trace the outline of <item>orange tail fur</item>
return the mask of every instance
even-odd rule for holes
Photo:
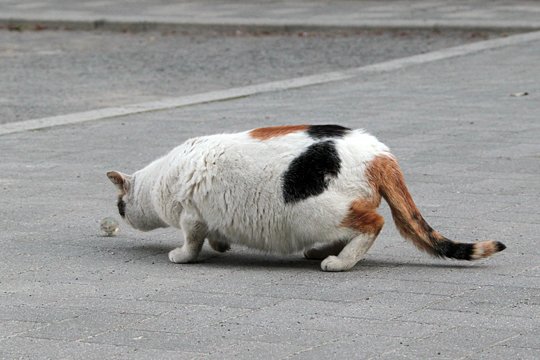
[[[396,160],[390,156],[379,156],[374,159],[367,170],[368,178],[377,194],[381,195],[390,206],[394,221],[401,235],[405,238],[412,241],[415,246],[431,255],[462,260],[474,260],[488,257],[505,249],[506,245],[496,241],[483,241],[475,243],[460,243],[448,239],[430,227],[418,210],[406,186],[403,174]]]

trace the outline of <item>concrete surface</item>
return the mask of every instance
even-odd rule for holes
[[[114,106],[137,103],[159,99],[291,78],[365,65],[499,36],[501,32],[429,31],[402,31],[370,32],[333,36],[314,34],[308,36],[246,35],[228,35],[213,33],[199,35],[161,34],[157,32],[139,34],[127,33],[39,31],[17,32],[0,31],[0,124]]]
[[[137,30],[158,29],[195,30],[211,25],[220,30],[248,29],[292,31],[311,29],[322,29],[403,28],[430,28],[437,27],[467,29],[514,29],[529,30],[540,29],[540,2],[528,0],[487,0],[465,1],[424,0],[346,1],[301,0],[283,1],[216,1],[210,0],[196,1],[176,1],[114,0],[77,2],[66,0],[0,0],[0,22],[6,26],[35,25],[82,29],[105,28],[116,30]]]
[[[540,31],[527,33],[467,44],[422,54],[415,55],[359,67],[340,70],[257,84],[176,97],[166,97],[152,101],[102,108],[86,111],[34,119],[0,125],[0,135],[48,128],[52,127],[113,118],[150,112],[167,110],[219,101],[223,101],[272,92],[288,90],[352,79],[360,75],[401,70],[409,67],[447,59],[465,56],[476,53],[501,48],[506,46],[530,43],[540,39]]]
[[[540,174],[539,75],[540,40],[381,73],[363,74],[351,80],[159,112],[0,136],[0,222],[2,249],[0,253],[0,358],[118,358],[157,359],[201,358],[292,359],[314,358],[433,359],[537,359],[540,354],[540,290],[539,285],[540,253],[538,249]],[[115,190],[104,174],[111,169],[132,172],[189,137],[218,132],[240,130],[263,125],[302,123],[335,123],[366,128],[390,146],[401,160],[412,195],[430,224],[448,237],[464,241],[490,238],[504,242],[509,249],[487,261],[467,263],[431,259],[398,237],[385,206],[387,224],[366,259],[349,272],[333,274],[320,272],[317,262],[304,260],[299,254],[283,257],[261,255],[237,247],[223,256],[206,249],[203,261],[188,266],[168,263],[166,253],[183,240],[173,229],[141,234],[124,225],[116,238],[99,237],[99,219],[116,215]],[[511,94],[527,91],[529,95],[515,98]]]

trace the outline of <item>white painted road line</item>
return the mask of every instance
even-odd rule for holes
[[[470,54],[486,50],[521,44],[533,41],[540,40],[540,31],[538,31],[464,45],[412,56],[347,70],[331,72],[267,83],[185,96],[166,98],[154,101],[100,109],[42,118],[0,125],[0,135],[15,133],[52,127],[80,123],[148,112],[166,110],[187,106],[225,100],[277,91],[300,88],[315,85],[350,79],[369,73],[387,72],[412,66]]]

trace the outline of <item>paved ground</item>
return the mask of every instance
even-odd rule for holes
[[[540,253],[538,249],[540,173],[539,77],[540,40],[512,43],[445,59],[437,55],[419,65],[388,66],[382,71],[356,72],[356,77],[305,88],[284,90],[224,101],[0,136],[0,358],[171,359],[287,358],[456,359],[538,359],[540,355]],[[453,27],[457,28],[530,29],[538,27],[538,1],[502,1],[448,2],[436,1],[334,2],[294,1],[257,4],[238,2],[140,2],[123,0],[85,2],[0,0],[0,24],[20,18],[33,26],[43,20],[76,28],[94,27],[97,19],[106,19],[111,28],[137,30],[157,24],[185,30],[188,23],[232,26],[254,25],[256,40],[244,35],[212,38],[192,32],[182,35],[24,32],[0,34],[0,115],[12,121],[121,104],[267,81],[372,63],[469,41],[443,34],[430,44],[414,36],[393,43],[392,36],[323,38],[263,36],[263,27],[285,26],[280,30],[333,27],[348,29],[368,26]],[[504,242],[509,248],[495,258],[473,264],[430,259],[399,238],[385,206],[386,226],[366,259],[348,273],[331,274],[320,272],[318,262],[304,260],[299,254],[283,257],[261,255],[238,247],[223,256],[206,249],[201,263],[177,266],[167,261],[167,251],[181,243],[181,235],[171,229],[142,234],[122,225],[119,237],[99,237],[99,219],[115,215],[115,190],[103,174],[111,168],[132,172],[189,137],[266,125],[300,122],[335,123],[367,129],[389,145],[400,159],[412,194],[430,224],[452,239],[464,240],[494,239]],[[218,76],[224,65],[199,48],[211,46],[217,54],[230,47],[229,58],[244,59],[240,70]],[[193,72],[184,85],[176,86],[175,61],[168,57],[167,47],[180,47],[173,54],[186,57]],[[144,68],[153,59],[164,67]],[[510,96],[525,91],[528,96]]]
[[[340,0],[331,2],[322,0],[263,1],[216,1],[212,0],[196,1],[176,1],[114,0],[77,2],[66,0],[34,0],[21,2],[17,0],[0,0],[0,23],[8,24],[33,23],[40,20],[51,25],[65,25],[72,28],[90,28],[97,26],[118,29],[142,29],[155,27],[185,29],[190,25],[204,24],[218,27],[229,26],[236,28],[242,25],[249,26],[288,29],[305,28],[325,28],[400,27],[420,27],[489,28],[540,29],[540,5],[537,1],[525,0],[484,0],[468,1],[420,0],[352,1]]]
[[[4,123],[153,100],[165,97],[177,96],[283,79],[360,66],[499,36],[503,32],[439,31],[371,31],[334,35],[315,33],[306,36],[252,35],[226,35],[209,32],[197,35],[149,33],[72,32],[50,31],[0,32],[0,124]]]
[[[366,73],[351,80],[166,111],[0,136],[0,192],[0,222],[2,245],[0,268],[0,358],[220,358],[344,358],[537,359],[540,354],[540,305],[538,232],[539,169],[539,74],[540,40],[381,73]],[[257,126],[299,122],[334,123],[367,128],[393,148],[404,168],[411,192],[429,222],[447,236],[461,240],[494,239],[507,243],[508,249],[493,259],[472,264],[430,259],[399,238],[384,207],[387,225],[365,260],[348,273],[321,273],[317,262],[306,261],[299,254],[286,257],[266,256],[237,248],[221,256],[206,249],[203,262],[190,265],[169,264],[165,253],[183,240],[173,229],[141,234],[122,226],[119,237],[105,238],[98,236],[98,221],[105,216],[115,216],[115,191],[104,175],[108,169],[133,171],[189,137],[216,132],[241,130]],[[526,91],[529,96],[515,97],[509,95]]]

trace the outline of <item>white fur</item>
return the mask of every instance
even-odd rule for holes
[[[172,262],[189,262],[195,259],[205,237],[219,238],[223,242],[236,243],[269,252],[292,253],[312,246],[317,243],[332,243],[338,241],[358,241],[368,245],[361,253],[365,253],[374,239],[358,238],[359,233],[340,225],[354,199],[370,197],[372,191],[365,177],[366,166],[376,156],[388,153],[388,148],[374,137],[360,130],[354,130],[342,137],[333,139],[341,161],[341,168],[338,177],[331,180],[327,190],[320,194],[292,204],[285,204],[282,191],[282,176],[292,161],[316,141],[303,132],[296,132],[283,136],[262,140],[252,138],[248,132],[207,136],[190,139],[164,156],[132,175],[128,192],[124,198],[126,202],[126,220],[134,227],[143,230],[150,230],[158,227],[171,226],[184,229],[185,246],[172,251],[169,256]],[[336,259],[327,260],[325,266],[330,270],[344,270],[352,265],[336,265]]]

